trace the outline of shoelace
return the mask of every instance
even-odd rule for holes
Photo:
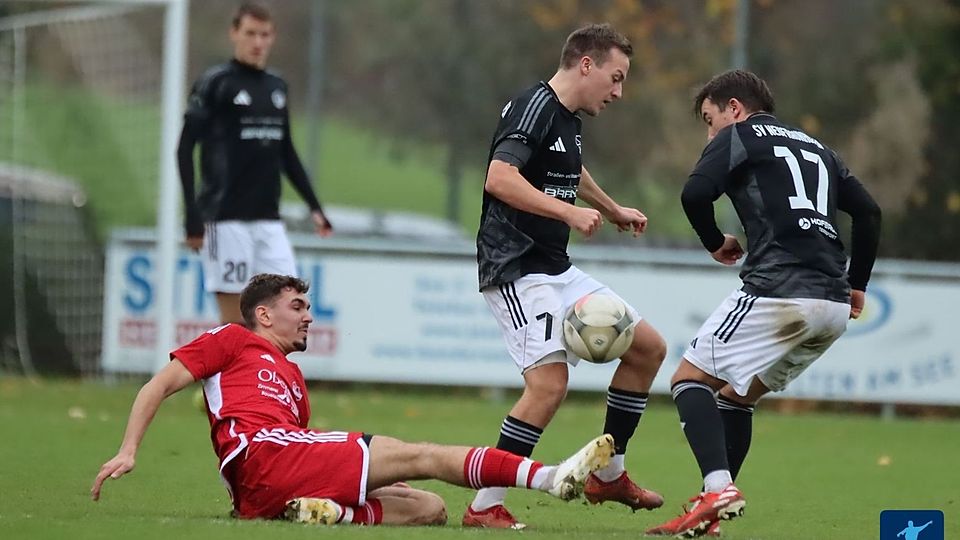
[[[682,507],[683,511],[680,515],[684,515],[696,508],[696,507],[701,501],[704,494],[700,494],[689,499],[687,503],[693,503],[688,510],[687,504],[683,504]]]

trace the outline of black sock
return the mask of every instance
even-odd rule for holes
[[[736,479],[750,447],[752,435],[752,420],[754,407],[741,404],[725,398],[721,394],[717,400],[718,406],[724,427],[727,455],[729,465],[732,478]]]
[[[724,429],[712,389],[703,383],[687,380],[676,383],[671,389],[683,427],[684,433],[699,465],[703,478],[710,472],[720,470],[729,470],[725,446]]]
[[[611,386],[608,389],[606,415],[603,433],[613,435],[616,454],[624,454],[629,440],[633,435],[644,411],[649,394],[645,392],[634,392],[615,388]]]
[[[523,457],[530,457],[543,431],[542,429],[517,419],[508,415],[504,420],[501,426],[499,439],[496,448],[502,450],[504,450]]]

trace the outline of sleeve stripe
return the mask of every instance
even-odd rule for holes
[[[549,93],[543,88],[539,88],[526,107],[518,127],[519,131],[529,134],[535,124],[536,120],[549,97]]]

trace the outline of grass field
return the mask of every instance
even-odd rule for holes
[[[637,479],[663,493],[668,503],[660,510],[635,514],[623,507],[563,503],[537,493],[512,491],[507,502],[532,527],[525,532],[464,530],[458,524],[473,492],[435,482],[416,483],[440,493],[447,501],[450,523],[444,528],[418,529],[341,527],[320,531],[290,523],[237,521],[228,517],[229,501],[217,475],[205,419],[192,405],[189,390],[174,396],[162,407],[140,451],[136,471],[118,481],[109,481],[99,504],[89,501],[88,488],[101,463],[115,454],[129,406],[139,386],[50,381],[36,383],[8,377],[0,379],[0,423],[6,432],[0,453],[0,538],[135,538],[139,540],[179,538],[228,539],[263,535],[286,538],[344,537],[367,538],[504,538],[512,534],[541,538],[637,538],[647,527],[670,518],[699,487],[697,469],[679,429],[675,410],[663,400],[652,403],[629,449],[628,467]],[[947,538],[960,538],[960,503],[954,464],[960,448],[960,424],[955,420],[881,420],[871,417],[830,414],[784,415],[759,411],[755,423],[754,444],[739,484],[749,501],[745,517],[722,528],[729,539],[844,539],[877,538],[881,509],[941,509],[946,517]],[[342,390],[322,389],[311,393],[316,428],[344,428],[392,435],[405,439],[476,445],[492,444],[510,401],[490,401],[472,391]],[[603,418],[603,397],[598,395],[577,395],[566,403],[542,439],[534,457],[549,462],[559,460],[595,433]]]

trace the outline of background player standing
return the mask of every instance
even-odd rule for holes
[[[213,447],[220,460],[220,473],[233,501],[235,514],[244,518],[274,518],[283,515],[296,521],[326,524],[443,524],[446,520],[444,501],[434,494],[397,483],[406,480],[432,478],[467,487],[512,486],[541,490],[567,501],[580,495],[589,472],[606,465],[614,451],[610,435],[599,436],[558,466],[549,466],[497,449],[406,443],[390,437],[353,432],[309,430],[311,407],[300,367],[286,358],[289,353],[305,350],[311,317],[306,284],[295,277],[263,274],[254,277],[240,296],[245,326],[228,324],[215,328],[171,353],[171,362],[142,387],[133,404],[119,452],[102,466],[90,491],[94,501],[99,499],[104,480],[116,479],[133,470],[136,453],[149,425],[163,400],[198,379],[204,382]]]
[[[270,12],[260,4],[244,3],[234,14],[229,36],[234,46],[234,58],[229,62],[211,68],[193,84],[178,149],[178,160],[185,204],[187,245],[195,251],[202,251],[206,290],[216,292],[221,322],[242,322],[239,305],[239,294],[250,277],[261,272],[296,275],[296,267],[292,249],[279,215],[282,170],[308,205],[318,234],[325,236],[333,232],[293,145],[288,107],[288,89],[285,81],[264,68],[276,35]],[[201,167],[202,185],[199,196],[195,198],[193,150],[198,141],[201,146]]]
[[[714,219],[713,202],[725,193],[731,200],[744,227],[749,253],[741,270],[742,287],[734,291],[699,329],[671,380],[672,392],[686,437],[703,474],[703,492],[693,499],[693,506],[679,517],[651,530],[647,534],[696,536],[717,531],[719,520],[739,516],[746,502],[734,483],[751,443],[753,406],[765,393],[782,390],[844,333],[849,318],[858,318],[864,305],[864,294],[878,250],[881,209],[836,153],[800,130],[781,123],[774,115],[775,101],[765,82],[751,72],[736,70],[717,75],[701,89],[695,100],[695,111],[706,124],[710,140],[684,188],[681,201],[688,218],[706,248],[719,263],[734,264],[744,252],[735,236],[721,233]],[[837,209],[852,216],[851,253],[849,264],[837,231]]]
[[[622,96],[622,86],[629,69],[632,46],[624,36],[607,25],[589,25],[572,32],[563,47],[559,69],[549,82],[539,82],[519,95],[504,107],[492,142],[484,191],[481,221],[477,238],[480,291],[497,319],[509,351],[524,377],[524,392],[502,424],[497,448],[528,457],[567,393],[568,365],[580,361],[563,349],[561,324],[567,311],[583,295],[596,292],[615,293],[571,264],[566,251],[571,228],[588,237],[600,227],[604,218],[636,236],[644,231],[648,220],[639,210],[620,206],[601,189],[581,163],[581,111],[593,116]],[[606,419],[603,432],[613,435],[617,452],[609,467],[589,477],[584,493],[592,503],[615,500],[634,508],[655,508],[663,504],[660,495],[637,487],[627,476],[624,467],[625,449],[645,409],[649,388],[665,355],[666,346],[662,337],[625,302],[637,322],[632,346],[622,358],[608,389]],[[480,491],[462,518],[464,526],[523,528],[503,505],[506,489],[489,489]],[[575,207],[578,196],[594,208]]]

